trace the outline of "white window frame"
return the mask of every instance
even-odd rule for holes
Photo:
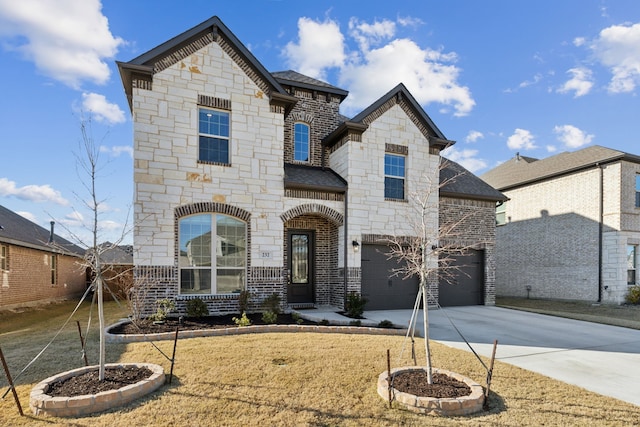
[[[293,160],[297,162],[308,163],[311,161],[311,154],[310,131],[310,124],[303,122],[295,122],[293,125]],[[306,149],[307,159],[298,159],[298,152],[297,147],[298,143],[297,134],[298,136],[297,127],[302,126],[307,129],[306,136],[307,138],[305,142],[306,144]]]
[[[627,283],[630,287],[637,284],[637,275],[638,245],[629,244],[627,247]]]
[[[231,115],[230,111],[203,107],[204,106],[198,106],[198,161],[202,163],[215,164],[228,166],[231,165]],[[203,137],[217,139],[222,141],[226,141],[227,149],[227,157],[226,161],[220,161],[204,159],[200,156],[201,144],[200,138]],[[204,132],[201,131],[201,123],[200,116],[202,112],[209,112],[226,115],[228,123],[228,134],[226,135],[219,133],[219,134]]]
[[[407,165],[407,155],[385,152],[383,165],[385,182],[384,189],[384,194],[385,200],[406,200],[406,187]],[[387,197],[387,189],[386,180],[387,178],[401,180],[403,192],[402,193],[402,197]],[[387,171],[387,157],[397,158],[401,158],[404,160],[403,169],[403,174],[401,175],[392,173]]]

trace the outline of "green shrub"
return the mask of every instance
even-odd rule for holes
[[[625,299],[628,304],[632,304],[636,305],[640,304],[640,286],[636,285],[635,285],[628,287],[628,291],[626,296]]]
[[[280,306],[281,298],[279,294],[277,293],[273,293],[268,297],[263,300],[262,305],[267,311],[270,311],[276,314],[280,314]]]
[[[348,294],[345,310],[346,316],[354,319],[362,318],[365,306],[368,301],[367,299],[363,298],[357,292],[352,292]]]
[[[232,319],[236,325],[236,326],[243,327],[249,326],[252,324],[250,319],[247,317],[246,312],[243,312],[241,317],[240,318],[234,317]]]
[[[362,324],[361,320],[357,319],[358,320],[353,320],[349,322],[349,326],[356,326],[358,327],[362,325]]]
[[[167,317],[171,312],[175,310],[175,303],[172,299],[167,298],[161,299],[155,301],[157,308],[156,313],[155,313],[149,317],[152,321],[165,321]]]
[[[199,298],[195,298],[187,301],[186,306],[186,312],[187,316],[192,317],[196,317],[196,318],[208,316],[209,312],[206,304],[203,300]]]
[[[272,311],[268,310],[268,311],[263,312],[262,317],[263,322],[267,324],[274,324],[277,322],[278,314]]]
[[[377,326],[377,327],[382,328],[393,328],[393,326],[394,326],[392,322],[388,320],[381,320]]]
[[[327,319],[323,319],[321,320],[320,320],[319,324],[324,326],[328,326],[330,323]]]

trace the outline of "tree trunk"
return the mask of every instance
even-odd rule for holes
[[[424,339],[425,343],[426,363],[427,376],[428,380],[428,384],[432,384],[432,370],[430,349],[429,342],[428,317],[428,302],[426,286],[426,282],[423,277],[420,285],[422,289],[423,311],[423,317]]]
[[[99,326],[99,381],[103,381],[105,377],[105,360],[106,356],[105,347],[105,326],[103,304],[103,284],[102,277],[99,271],[96,278],[96,283],[98,295],[98,304]]]

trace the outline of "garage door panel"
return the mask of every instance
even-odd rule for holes
[[[484,303],[484,284],[483,251],[472,251],[467,254],[460,256],[455,256],[450,268],[454,269],[453,276],[449,281],[441,280],[439,286],[439,304],[444,307],[451,306],[457,306],[480,305]]]
[[[418,289],[419,283],[417,278],[411,278],[405,279],[401,276],[394,276],[394,270],[400,265],[397,259],[387,259],[388,248],[383,245],[363,245],[361,262],[362,268],[362,296],[368,300],[365,310],[392,309],[402,309],[413,308]]]

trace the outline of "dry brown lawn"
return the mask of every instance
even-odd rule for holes
[[[410,349],[403,337],[312,333],[279,333],[187,339],[178,342],[173,384],[165,386],[155,393],[122,408],[88,417],[67,419],[33,416],[28,407],[28,397],[32,386],[46,376],[82,365],[77,340],[77,325],[69,325],[43,357],[18,380],[17,390],[27,416],[19,417],[10,392],[0,403],[0,425],[84,426],[145,425],[164,426],[410,426],[416,425],[561,426],[607,425],[616,426],[636,425],[640,419],[640,407],[602,396],[497,361],[495,365],[489,411],[467,417],[445,418],[419,416],[396,407],[392,409],[376,393],[376,377],[386,369],[386,348],[391,350],[393,366],[409,364]],[[16,320],[16,328],[8,327],[7,318],[0,314],[0,343],[15,376],[38,352],[64,320],[64,308],[55,315],[41,316],[36,321]],[[433,343],[434,366],[458,372],[484,384],[486,373],[481,364],[472,354]],[[168,373],[170,364],[149,342],[124,345],[109,345],[109,361],[160,363]],[[112,304],[108,304],[108,317],[113,321],[122,315]],[[156,342],[167,355],[172,351],[173,342]],[[0,375],[2,394],[6,389],[5,375]],[[77,317],[87,320],[87,307]],[[93,333],[88,339],[95,348],[96,338]],[[92,351],[89,363],[95,363],[96,357]],[[422,342],[416,341],[417,349],[422,348]],[[30,313],[22,313],[24,320]],[[403,357],[399,356],[404,345]]]

